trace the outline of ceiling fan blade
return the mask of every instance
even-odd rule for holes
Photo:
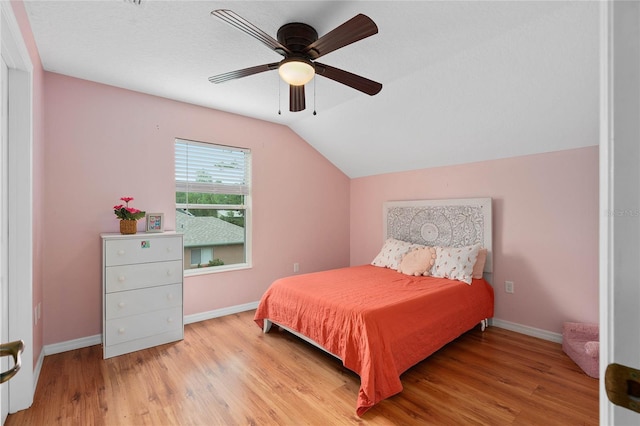
[[[359,14],[354,17],[318,39],[305,48],[305,53],[309,55],[311,59],[316,59],[333,51],[360,40],[378,33],[378,27],[369,17],[363,14]]]
[[[290,85],[289,95],[290,99],[290,112],[298,112],[303,110],[306,108],[305,101],[305,92],[304,85],[296,86]]]
[[[358,75],[333,67],[323,64],[314,62],[316,74],[317,74],[348,86],[372,96],[380,92],[382,88],[382,84]]]
[[[212,83],[219,84],[230,80],[244,77],[267,71],[273,70],[278,68],[279,63],[270,63],[238,70],[233,71],[213,76],[207,79]]]
[[[284,56],[290,54],[291,52],[288,48],[266,33],[231,10],[223,9],[212,10],[211,15],[215,16],[251,36],[264,44],[269,48]]]

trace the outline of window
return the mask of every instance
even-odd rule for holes
[[[205,248],[199,249],[193,248],[195,249],[191,249],[191,265],[198,265],[207,264],[213,260],[213,248]]]
[[[176,212],[176,231],[184,233],[185,269],[194,273],[199,272],[234,269],[250,266],[250,176],[251,152],[247,149],[176,139],[175,148]]]

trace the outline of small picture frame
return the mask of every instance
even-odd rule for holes
[[[164,228],[164,213],[146,213],[146,231],[151,233],[156,232],[163,232]]]

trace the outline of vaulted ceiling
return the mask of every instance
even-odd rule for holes
[[[356,177],[589,146],[598,144],[599,70],[599,4],[595,1],[195,1],[130,0],[40,1],[26,0],[25,4],[44,68],[49,71],[287,125],[350,177]],[[383,83],[383,90],[373,97],[317,75],[307,86],[307,110],[293,113],[288,111],[288,89],[274,70],[219,84],[210,84],[210,76],[242,68],[278,61],[283,58],[256,40],[210,14],[213,9],[230,9],[275,38],[278,27],[290,22],[305,22],[324,34],[361,12],[376,22],[380,33],[323,56],[322,62]]]

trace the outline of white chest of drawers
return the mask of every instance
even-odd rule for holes
[[[131,235],[111,234],[102,234],[102,266],[103,271],[102,286],[103,308],[103,357],[108,358],[150,347],[183,339],[184,335],[183,310],[183,244],[182,235],[173,232],[154,234],[144,233]]]

